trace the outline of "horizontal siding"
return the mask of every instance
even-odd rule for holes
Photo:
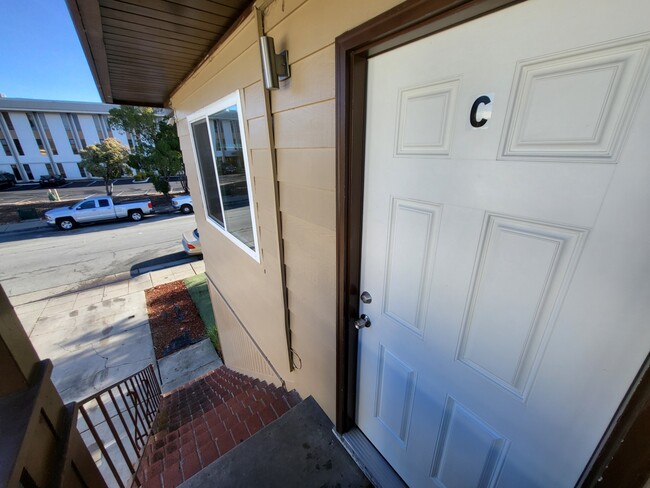
[[[248,149],[268,149],[270,145],[269,135],[267,122],[265,117],[261,117],[249,120],[248,121]]]
[[[306,221],[314,225],[333,231],[335,230],[335,212],[336,208],[335,197],[335,192],[310,188],[282,183],[280,183],[280,208],[282,212]]]
[[[260,80],[252,85],[249,86],[244,89],[244,95],[245,115],[247,119],[251,119],[264,116],[266,113],[266,105],[264,95],[264,89]]]
[[[282,89],[271,92],[271,101],[274,113],[301,106],[307,105],[335,98],[335,79],[332,75],[335,69],[335,49],[333,43],[323,49],[306,58],[291,64],[291,77],[283,84]]]
[[[315,149],[280,149],[277,151],[278,169],[278,181],[292,185],[331,191],[335,190],[335,148],[317,148]]]
[[[274,114],[275,142],[277,149],[290,148],[326,148],[335,146],[335,108],[334,99],[315,104]]]
[[[250,151],[251,156],[250,161],[252,174],[257,178],[261,178],[269,180],[274,180],[270,148],[266,148],[264,149],[258,149]]]

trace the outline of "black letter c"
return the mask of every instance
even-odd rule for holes
[[[487,104],[491,103],[491,99],[488,96],[484,95],[476,99],[472,106],[470,113],[470,122],[473,127],[477,128],[481,127],[487,123],[487,119],[483,118],[480,121],[476,119],[476,115],[478,110],[478,107],[482,104],[488,105]]]

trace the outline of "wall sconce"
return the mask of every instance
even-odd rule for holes
[[[279,54],[275,54],[274,42],[273,38],[266,36],[260,36],[260,46],[264,84],[267,90],[279,89],[279,81],[284,80],[290,77],[290,69],[288,61],[288,52],[286,50]]]

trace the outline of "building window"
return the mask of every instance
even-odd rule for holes
[[[114,136],[111,128],[109,124],[108,123],[108,116],[106,115],[100,115],[101,119],[102,125],[105,129],[108,136],[108,137],[113,138]]]
[[[249,170],[246,151],[239,93],[237,92],[196,113],[190,117],[195,154],[201,180],[202,195],[209,222],[222,232],[232,241],[258,261],[257,236],[255,226]]]
[[[26,112],[26,114],[36,142],[38,146],[40,154],[45,155],[47,154],[40,132],[37,127],[35,118],[33,113]]]
[[[77,132],[77,135],[81,145],[81,149],[85,149],[87,145],[84,136],[79,120],[78,115],[76,114],[68,114],[72,119]]]
[[[47,140],[53,155],[59,155],[53,138],[46,119],[45,114],[39,112],[37,115],[41,123],[41,127],[43,128]]]
[[[133,136],[130,132],[126,132],[126,135],[129,147],[132,152],[135,148],[134,142],[133,140]]]
[[[52,176],[55,174],[51,163],[46,163],[45,166],[47,171],[50,176]]]
[[[12,122],[8,112],[1,112],[4,119],[8,129],[10,133],[10,137],[12,138],[17,151],[20,156],[24,156],[24,152],[20,142],[18,138]]]
[[[68,114],[60,114],[66,133],[67,139],[68,137],[73,154],[79,154],[79,152],[72,128]]]
[[[13,173],[16,179],[16,180],[21,181],[23,180],[23,177],[17,165],[18,164],[12,164],[11,167]]]
[[[63,163],[57,163],[56,162],[59,173],[59,174],[65,178],[67,178],[67,176]]]
[[[95,127],[98,136],[99,142],[103,142],[103,141],[106,137],[105,132],[103,129],[100,117],[99,115],[94,115],[92,116],[94,123]]]
[[[87,174],[84,167],[83,167],[81,163],[77,163],[77,164],[81,177],[87,177]]]
[[[29,165],[30,164],[23,164],[23,169],[24,169],[29,180],[33,180],[34,178],[33,174]]]
[[[6,156],[10,156],[12,155],[10,147],[5,134],[4,130],[1,125],[0,128],[0,145],[2,145],[2,147]]]

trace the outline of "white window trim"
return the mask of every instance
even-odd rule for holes
[[[247,142],[247,134],[245,130],[240,91],[236,91],[191,114],[187,118],[191,145],[193,150],[194,160],[200,180],[199,187],[206,217],[206,221],[257,262],[260,263],[260,258],[255,206],[255,201],[253,197],[248,153]],[[248,195],[251,212],[251,221],[255,250],[251,249],[235,236],[226,230],[227,225],[220,185],[217,185],[224,224],[223,227],[209,215],[206,197],[204,191],[203,176],[196,149],[192,124],[200,120],[206,120],[214,170],[218,182],[219,176],[216,165],[216,158],[214,154],[214,147],[208,117],[233,105],[236,105],[238,114],[238,122],[240,130]]]

